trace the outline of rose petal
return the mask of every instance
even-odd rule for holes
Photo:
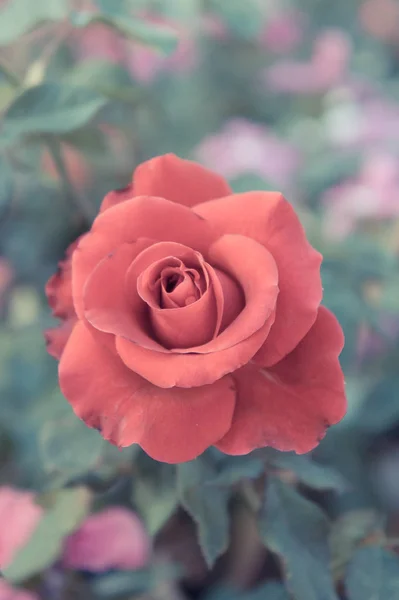
[[[12,586],[3,579],[0,579],[0,596],[1,600],[39,600],[37,594],[29,590],[18,588]]]
[[[293,209],[280,193],[270,192],[249,192],[206,203],[195,207],[195,211],[214,225],[216,233],[236,233],[252,238],[265,246],[273,256],[277,264],[279,279],[279,294],[277,302],[276,320],[264,345],[255,359],[263,366],[269,366],[276,363],[293,350],[314,323],[322,296],[320,273],[321,256],[308,242],[304,231]]]
[[[171,388],[175,386],[183,388],[193,388],[210,384],[216,382],[225,375],[232,372],[246,364],[254,355],[266,339],[274,320],[274,312],[265,324],[254,334],[239,344],[218,352],[203,354],[169,352],[165,353],[150,350],[136,345],[121,337],[116,337],[116,349],[124,363],[130,368],[155,385],[164,388]]]
[[[205,168],[199,164],[188,160],[184,160],[172,154],[167,154],[152,159],[138,166],[133,176],[133,191],[135,195],[159,196],[180,204],[191,207],[197,204],[232,194],[231,190],[226,181],[219,175]]]
[[[129,268],[134,260],[141,251],[152,245],[152,241],[141,237],[134,243],[128,243],[122,244],[99,262],[87,280],[83,294],[84,316],[93,327],[101,332],[124,336],[130,339],[135,339],[137,330],[140,324],[139,332],[144,331],[143,335],[152,342],[147,331],[142,322],[145,321],[148,329],[148,319],[142,310],[135,312],[129,301],[129,297],[125,289],[125,278]],[[142,320],[138,326],[136,320],[142,316]],[[160,345],[156,343],[156,347],[162,349]]]
[[[72,286],[71,257],[79,242],[80,237],[67,248],[65,255],[65,259],[59,262],[57,271],[48,281],[45,287],[45,291],[49,305],[52,309],[53,316],[63,319],[69,318],[75,314],[72,296]]]
[[[64,549],[62,560],[64,567],[71,569],[78,569],[96,572],[106,571],[111,569],[132,570],[144,567],[149,560],[150,548],[149,538],[142,523],[137,515],[131,511],[121,507],[111,507],[98,513],[89,516],[77,531],[67,538]]]
[[[194,459],[208,447],[224,436],[230,427],[235,401],[235,392],[231,377],[225,377],[214,384],[202,388],[161,390],[125,367],[121,361],[104,347],[97,343],[83,323],[79,322],[75,327],[62,356],[59,367],[60,388],[76,413],[89,426],[100,430],[104,438],[121,447],[137,443],[155,460],[172,463],[182,462]],[[156,369],[156,365],[152,365],[151,369]]]
[[[35,503],[34,493],[19,490],[5,486],[0,488],[0,527],[1,531],[0,556],[0,568],[2,569],[10,564],[18,551],[26,544],[36,528],[43,514],[43,509]]]
[[[179,306],[175,308],[161,308],[157,306],[149,306],[151,324],[156,337],[164,347],[171,349],[185,349],[204,344],[213,338],[219,330],[223,308],[223,292],[218,278],[209,265],[202,264],[198,267],[213,279],[214,285],[210,285],[199,299],[185,306]],[[137,281],[137,291],[140,298],[145,299],[145,292],[148,285],[148,271],[152,271],[157,265],[153,265],[150,269],[142,272]],[[216,295],[221,299],[220,311],[218,311],[218,305]],[[202,257],[196,257],[200,263],[204,263]],[[193,289],[189,290],[193,295]]]
[[[121,244],[134,242],[139,238],[148,238],[156,240],[174,241],[186,245],[204,253],[215,238],[208,223],[188,208],[160,198],[150,197],[138,197],[121,203],[101,213],[94,221],[91,232],[82,239],[73,255],[73,277],[72,281],[74,305],[79,318],[83,318],[83,289],[87,279],[97,264],[106,256]]]
[[[101,213],[110,208],[124,201],[132,199],[135,195],[133,192],[133,186],[131,182],[124,188],[108,192],[104,198],[101,204],[99,213]]]
[[[320,307],[316,322],[297,348],[277,365],[269,369],[262,369],[251,363],[233,374],[237,387],[237,402],[231,431],[216,445],[222,452],[235,455],[246,454],[257,448],[268,446],[284,451],[308,452],[313,449],[324,436],[326,428],[338,422],[344,417],[346,410],[345,388],[343,375],[338,358],[344,342],[342,331],[334,315],[324,307]]]
[[[70,334],[76,322],[76,317],[71,317],[63,322],[57,327],[45,330],[44,334],[47,350],[48,353],[55,359],[59,360],[67,342]]]

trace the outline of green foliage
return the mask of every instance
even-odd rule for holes
[[[12,562],[3,572],[6,578],[13,582],[20,582],[25,580],[51,565],[58,556],[65,536],[75,530],[85,517],[90,507],[90,493],[84,488],[73,488],[60,491],[48,499],[48,505],[45,513],[27,544],[17,554]]]
[[[138,89],[134,87],[130,76],[126,70],[122,66],[114,65],[104,61],[85,61],[78,64],[68,73],[64,79],[64,83],[78,87],[85,87],[89,88],[111,100],[121,101],[136,104],[141,94]]]
[[[13,179],[13,175],[12,170],[8,162],[0,154],[0,218],[4,213],[7,209],[10,203],[12,197],[14,185]]]
[[[297,600],[337,600],[329,567],[330,558],[328,542],[329,524],[327,517],[318,507],[281,481],[275,478],[270,478],[266,488],[265,504],[261,511],[259,525],[262,539],[266,546],[280,557],[285,573],[287,585]]]
[[[103,23],[113,28],[119,33],[126,37],[135,41],[155,48],[165,54],[169,54],[176,48],[177,40],[176,32],[172,28],[162,25],[157,25],[138,19],[132,17],[124,2],[111,2],[103,0],[98,0],[96,3],[100,11],[94,13],[86,12],[76,13],[73,18],[74,24],[78,27],[86,27],[95,23]]]
[[[88,123],[106,103],[106,99],[91,89],[75,87],[53,82],[47,82],[28,89],[20,94],[9,107],[4,116],[2,134],[8,139],[13,140],[23,135],[36,134],[55,134],[66,133],[80,128]]]
[[[229,495],[228,489],[216,486],[205,486],[206,481],[211,481],[215,473],[213,465],[200,458],[177,466],[177,480],[179,499],[183,507],[193,519],[197,525],[198,537],[203,554],[209,566],[213,565],[216,560],[227,548],[229,541],[229,515],[228,511]]]
[[[261,32],[262,24],[262,18],[265,8],[265,4],[260,0],[248,0],[245,4],[239,0],[230,0],[226,2],[222,0],[208,0],[209,8],[214,12],[220,16],[234,34],[245,39],[251,39]]]
[[[178,505],[178,496],[176,486],[176,470],[174,466],[166,464],[158,463],[148,458],[144,453],[140,453],[135,463],[135,470],[136,476],[132,483],[132,498],[133,504],[138,510],[143,519],[150,534],[155,535],[163,526],[175,511]]]
[[[292,472],[302,484],[316,490],[328,490],[343,491],[348,485],[342,475],[334,468],[319,464],[306,455],[298,455],[292,452],[284,453],[269,448],[262,452],[270,464],[276,468]]]
[[[271,582],[250,591],[241,592],[232,588],[226,587],[220,587],[212,590],[203,598],[200,600],[290,600],[288,593],[280,583],[275,582]]]
[[[21,36],[40,24],[46,21],[51,21],[55,22],[64,19],[68,14],[68,4],[67,0],[35,0],[35,3],[28,0],[12,0],[11,2],[7,2],[4,7],[0,8],[0,46],[5,46],[17,40]]]
[[[99,464],[104,445],[104,441],[96,430],[87,428],[76,416],[71,410],[65,410],[60,414],[46,420],[40,430],[39,437],[39,446],[44,470],[51,480],[59,486],[66,483],[75,477],[87,474]]]
[[[363,600],[367,599],[380,600],[396,600],[399,596],[399,558],[393,553],[388,551],[381,546],[368,546],[359,549],[349,566],[345,580],[345,585],[348,597],[348,600]]]

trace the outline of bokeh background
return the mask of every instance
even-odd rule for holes
[[[152,472],[141,455],[132,476],[131,467],[136,448],[116,451],[78,421],[58,391],[56,363],[47,355],[42,330],[53,325],[43,288],[70,242],[87,229],[106,191],[126,186],[137,163],[167,151],[198,161],[227,177],[234,190],[281,190],[297,210],[313,244],[323,253],[324,303],[337,314],[347,338],[341,361],[346,375],[349,409],[344,422],[330,430],[313,457],[332,486],[317,484],[312,497],[337,517],[341,531],[351,529],[354,540],[383,531],[394,540],[399,534],[399,0],[58,0],[1,0],[0,11],[0,486],[55,494],[88,473],[98,503],[135,507],[152,533],[158,532],[176,507],[167,471],[160,491],[161,473],[132,484],[138,468]],[[192,526],[180,517],[162,531],[154,565],[139,577],[146,594],[161,600],[192,598],[233,599],[211,591],[219,577],[251,583],[256,557],[240,576],[237,565],[210,575],[192,542]],[[103,582],[75,575],[59,564],[60,548],[77,523],[86,500],[70,496],[60,514],[73,524],[56,534],[55,551],[35,570],[14,578],[39,598],[110,598],[126,589],[133,598],[132,581],[119,579]],[[336,476],[351,484],[336,494],[319,490],[335,486]],[[184,595],[177,583],[176,564],[184,567]],[[0,528],[7,527],[6,513],[0,501]],[[344,551],[341,546],[333,564],[339,567]]]

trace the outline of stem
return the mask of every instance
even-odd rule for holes
[[[71,180],[65,163],[61,146],[59,142],[55,138],[48,136],[46,139],[46,143],[51,156],[63,186],[65,195],[72,203],[76,204],[86,221],[91,224],[96,214],[96,210],[84,193],[77,191],[74,186]]]

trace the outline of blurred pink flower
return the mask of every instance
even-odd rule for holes
[[[205,138],[195,150],[195,157],[206,166],[216,171],[228,179],[232,179],[246,173],[254,173],[280,187],[289,187],[301,163],[299,151],[288,143],[278,137],[265,126],[240,118],[236,118],[227,122],[221,131]]]
[[[111,569],[132,570],[141,568],[147,564],[150,554],[150,542],[148,534],[138,516],[130,510],[120,507],[111,507],[88,518],[79,529],[66,540],[62,559],[65,567],[75,569],[79,569],[97,572],[105,571]]]
[[[357,178],[348,180],[328,190],[321,199],[325,207],[325,226],[326,234],[334,238],[343,238],[353,231],[358,221],[365,220],[385,219],[399,216],[399,160],[394,156],[381,152],[376,152],[366,157],[361,170]]]
[[[360,6],[358,14],[360,23],[364,30],[372,36],[387,42],[399,41],[399,3],[395,0],[365,0]]]
[[[343,82],[347,73],[347,69],[351,53],[351,43],[345,32],[338,29],[329,29],[324,31],[316,38],[313,48],[313,54],[309,62],[291,61],[281,61],[264,71],[264,80],[270,89],[276,92],[282,92],[296,94],[310,94],[323,93]]]
[[[167,26],[175,30],[178,36],[178,42],[176,50],[170,56],[165,56],[154,48],[126,40],[106,26],[101,24],[95,24],[86,28],[84,35],[78,32],[74,38],[73,43],[78,57],[82,60],[98,59],[125,66],[134,78],[143,83],[151,83],[161,71],[185,72],[194,67],[197,59],[197,49],[192,33],[177,23],[172,23],[158,17],[145,15],[146,20],[152,23]]]
[[[284,54],[292,51],[299,45],[303,38],[303,17],[301,13],[294,11],[284,11],[279,13],[267,20],[264,28],[259,38],[259,42],[263,47],[271,52]]]
[[[5,304],[6,296],[12,282],[14,275],[12,267],[6,259],[0,257],[0,314]]]
[[[9,565],[12,561],[17,551],[25,545],[31,536],[38,524],[43,514],[43,510],[39,505],[35,504],[34,498],[34,494],[4,486],[0,488],[0,569]]]
[[[38,596],[34,593],[30,591],[20,588],[14,588],[3,579],[0,579],[0,600],[39,600]]]

